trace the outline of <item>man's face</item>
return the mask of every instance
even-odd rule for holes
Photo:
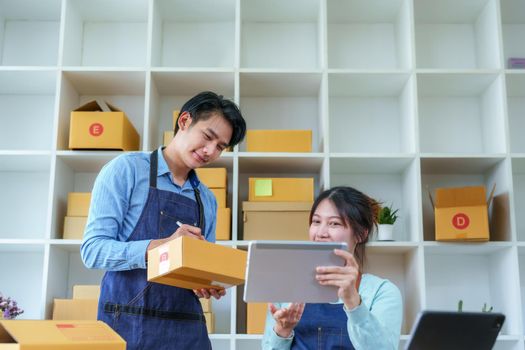
[[[194,169],[203,166],[217,159],[228,145],[231,139],[233,131],[231,126],[223,116],[219,114],[214,114],[206,120],[201,120],[195,123],[189,114],[185,112],[179,119],[179,130],[176,137],[180,137],[179,149],[181,159],[189,169]]]

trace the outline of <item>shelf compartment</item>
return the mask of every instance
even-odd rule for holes
[[[320,68],[321,44],[321,4],[321,0],[296,0],[286,1],[272,0],[268,1],[244,0],[241,3],[241,34],[240,60],[241,67],[250,68],[269,68],[316,69]]]
[[[524,316],[525,318],[525,245],[523,245],[518,248],[519,276],[520,286],[521,298],[521,310],[522,320]],[[525,333],[525,325],[523,325],[523,329],[522,332]]]
[[[234,67],[235,41],[235,9],[236,2],[232,0],[220,1],[207,0],[199,2],[197,7],[192,0],[159,0],[154,2],[152,52],[152,66],[169,67]]]
[[[38,319],[42,318],[42,297],[43,283],[44,245],[0,245],[0,266],[8,267],[8,271],[4,271],[0,276],[0,284],[2,288],[1,292],[4,297],[10,297],[18,302],[19,307],[23,309],[24,313],[16,318],[21,319]],[[30,286],[27,285],[30,280]]]
[[[506,315],[506,320],[500,334],[505,335],[521,334],[520,310],[516,307],[520,301],[518,280],[507,276],[518,276],[518,263],[515,249],[511,247],[503,247],[484,252],[476,249],[475,245],[470,245],[470,249],[457,252],[450,250],[445,244],[433,247],[425,247],[425,265],[427,302],[426,309],[456,311],[459,299],[463,300],[463,311],[481,311],[484,304],[494,307],[494,312],[501,312]]]
[[[52,150],[53,125],[55,109],[56,81],[57,74],[56,70],[40,71],[27,71],[18,70],[14,71],[0,71],[0,114],[0,123],[2,127],[0,131],[0,150]]]
[[[422,290],[419,286],[423,284],[422,280],[423,276],[420,253],[416,247],[407,251],[398,253],[372,252],[367,248],[364,269],[365,273],[370,273],[379,277],[388,279],[398,287],[402,295],[404,308],[403,312],[404,316],[401,331],[402,335],[409,333],[417,317],[418,310],[422,308],[423,299]]]
[[[58,155],[56,161],[54,184],[53,207],[53,215],[51,221],[51,239],[61,239],[63,235],[64,218],[67,211],[67,198],[69,192],[91,192],[96,178],[102,167],[119,153],[115,152],[106,155],[102,151],[92,156]]]
[[[503,44],[504,66],[508,68],[508,58],[525,58],[525,43],[523,39],[525,35],[525,19],[523,15],[525,12],[525,1],[521,0],[500,0]]]
[[[399,209],[398,218],[394,227],[394,240],[399,241],[419,241],[419,213],[418,201],[419,163],[413,158],[358,158],[336,157],[331,156],[330,161],[330,187],[341,186],[351,186],[386,205]],[[376,232],[369,239],[376,240]]]
[[[51,158],[49,155],[0,155],[0,162],[0,210],[0,219],[2,223],[0,227],[0,239],[41,239],[45,237],[47,232],[47,223]]]
[[[491,0],[476,0],[459,3],[453,0],[434,1],[430,0],[414,1],[415,31],[416,57],[416,67],[421,68],[444,69],[498,69],[502,67],[500,60],[499,28],[497,15],[499,10],[497,1]]]
[[[80,0],[70,0],[65,2],[64,40],[63,45],[62,66],[95,66],[118,67],[142,67],[146,65],[148,18],[148,0],[95,0],[88,2]]]
[[[329,92],[329,112],[330,152],[397,153],[415,151],[415,111],[414,107],[415,93],[414,79],[407,74],[330,74],[328,86]]]
[[[525,74],[507,74],[506,78],[507,96],[507,109],[509,125],[510,151],[513,153],[525,153],[525,140],[522,135],[525,128]]]
[[[488,198],[494,184],[496,184],[493,201],[488,209],[490,241],[512,241],[512,236],[510,222],[510,207],[509,194],[511,190],[509,182],[510,174],[510,164],[505,158],[441,158],[423,157],[421,161],[421,188],[423,215],[423,232],[425,241],[435,241],[435,224],[434,211],[429,196],[429,191],[435,199],[435,188],[443,187],[485,186]]]
[[[448,153],[452,154],[465,153],[483,154],[492,153],[505,153],[507,148],[506,141],[502,77],[492,74],[443,74],[419,74],[417,79],[418,89],[418,95],[420,146],[421,152]]]
[[[515,224],[517,236],[518,241],[525,241],[525,220],[522,214],[525,212],[525,158],[516,158],[512,160],[513,189],[514,207],[514,212]],[[525,269],[525,264],[523,268]]]
[[[70,246],[51,244],[49,254],[49,264],[47,280],[46,301],[46,319],[51,319],[53,308],[53,302],[55,298],[62,299],[72,299],[73,285],[100,285],[104,272],[103,270],[86,268],[83,263],[80,256],[80,245],[76,245],[76,250],[74,245]]]
[[[328,68],[353,69],[407,69],[413,66],[412,57],[411,34],[412,21],[410,1],[402,0],[390,1],[386,3],[379,0],[359,0],[349,1],[338,0],[334,1],[327,1],[327,42]]]
[[[153,150],[163,143],[163,133],[169,130],[173,130],[173,111],[181,109],[185,102],[197,94],[203,91],[212,91],[222,96],[227,99],[234,100],[234,95],[235,77],[233,72],[168,72],[154,71],[151,76],[149,106],[148,131],[146,143],[148,149]]]
[[[8,1],[2,0],[0,4],[0,66],[56,66],[58,62],[58,56],[61,6],[61,0],[44,0]]]
[[[138,71],[64,71],[61,77],[57,147],[58,150],[69,150],[69,141],[70,115],[72,110],[93,99],[100,99],[108,102],[125,112],[128,118],[135,128],[140,136],[140,144],[143,144],[144,117],[145,107],[145,73]]]
[[[323,132],[323,123],[321,118],[323,106],[322,101],[322,90],[321,85],[322,75],[317,73],[240,73],[240,108],[244,116],[249,129],[303,129],[312,130],[312,152],[322,152],[324,143]],[[240,146],[240,151],[246,151],[246,140]]]

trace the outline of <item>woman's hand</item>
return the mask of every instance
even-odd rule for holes
[[[199,297],[197,298],[204,298],[209,299],[212,295],[215,299],[219,299],[226,294],[226,290],[224,289],[206,289],[202,288],[204,289],[193,289],[194,293]]]
[[[352,309],[361,304],[361,299],[356,286],[359,274],[359,266],[353,255],[349,252],[344,250],[336,249],[335,248],[334,253],[342,258],[346,261],[345,266],[325,266],[317,267],[316,271],[317,273],[316,278],[321,285],[329,285],[338,287],[338,296],[344,303],[347,309]]]
[[[282,308],[278,309],[275,305],[270,303],[269,305],[269,309],[272,315],[276,322],[274,329],[277,335],[283,338],[288,338],[291,334],[293,330],[298,323],[302,316],[304,310],[305,304],[303,303],[292,303],[286,308]]]

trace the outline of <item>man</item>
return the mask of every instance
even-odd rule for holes
[[[177,120],[174,138],[166,148],[160,148],[151,153],[130,153],[119,156],[104,166],[95,181],[89,215],[81,250],[82,260],[87,267],[107,270],[102,281],[98,313],[98,318],[108,324],[126,340],[128,349],[211,349],[201,306],[198,297],[214,297],[218,299],[226,293],[213,290],[190,290],[147,282],[147,251],[182,235],[215,242],[216,210],[217,204],[212,192],[200,182],[193,170],[216,160],[225,148],[238,144],[245,136],[246,124],[237,106],[212,92],[202,92],[192,98],[183,105]]]

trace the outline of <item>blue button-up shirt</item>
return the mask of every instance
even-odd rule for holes
[[[114,271],[118,271],[142,268],[146,268],[146,251],[151,240],[127,241],[138,222],[147,200],[149,188],[150,152],[138,152],[120,155],[105,165],[98,175],[94,185],[88,219],[81,247],[81,256],[84,263],[88,268],[96,268]],[[188,178],[182,187],[176,184],[165,160],[161,149],[158,149],[157,189],[171,191],[195,200],[195,193]],[[198,188],[201,193],[206,225],[204,235],[207,241],[215,242],[216,215],[217,203],[213,194],[206,186],[199,182]]]

